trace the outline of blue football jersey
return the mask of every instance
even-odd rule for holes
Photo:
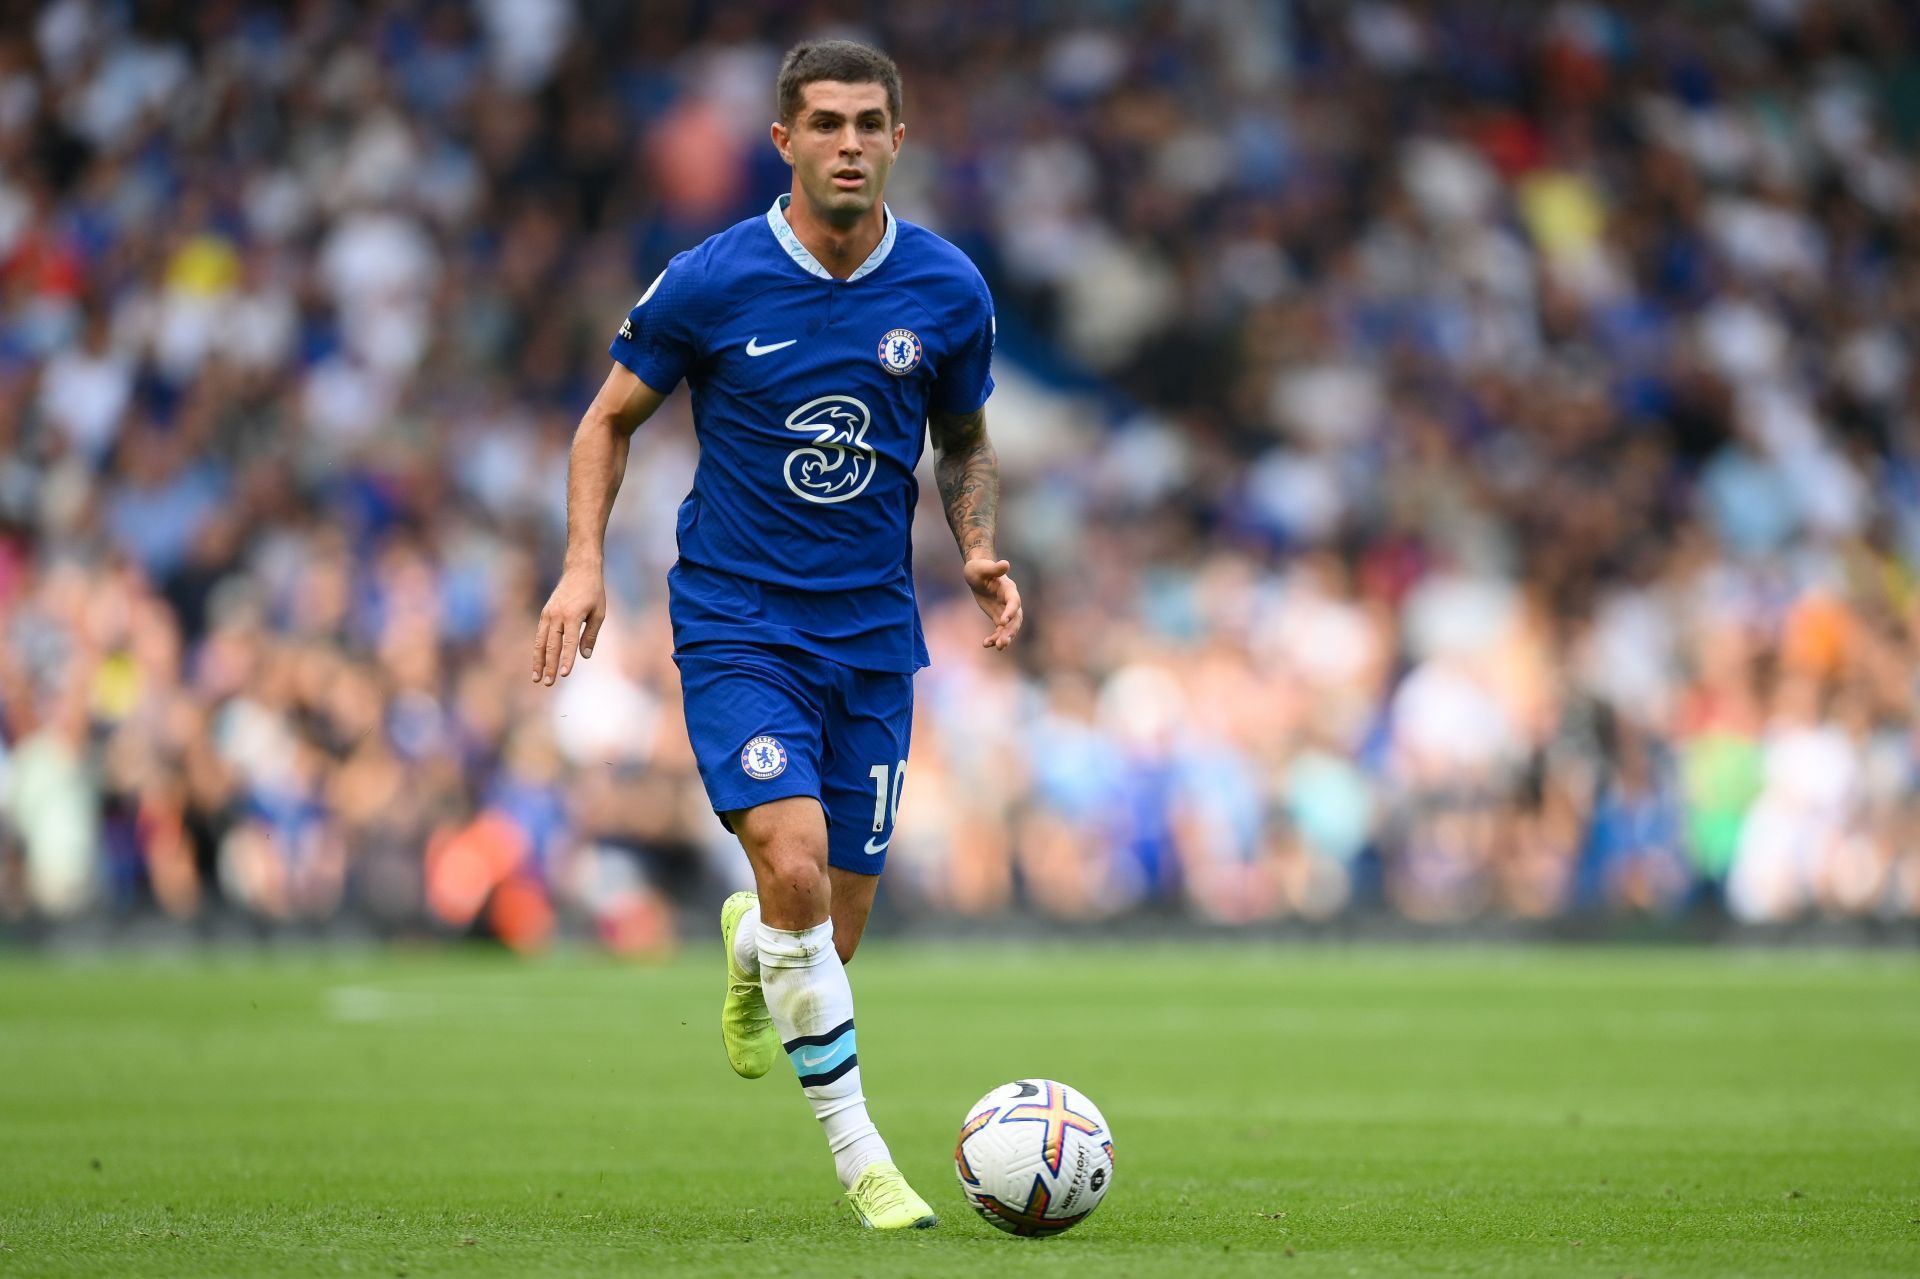
[[[912,585],[910,529],[918,494],[914,470],[923,450],[929,413],[971,413],[990,397],[994,322],[990,295],[977,270],[959,250],[926,229],[886,216],[885,237],[847,281],[837,280],[802,246],[783,215],[790,196],[783,194],[763,218],[748,219],[675,257],[635,305],[610,346],[610,355],[662,394],[687,380],[700,453],[692,488],[677,517],[679,560],[669,578],[676,649],[719,640],[792,645],[862,669],[909,672],[928,663]]]

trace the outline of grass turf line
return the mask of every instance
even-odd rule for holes
[[[1639,951],[1266,950],[1245,947],[920,949],[872,946],[853,967],[868,1095],[898,1162],[944,1217],[939,1230],[880,1236],[853,1227],[820,1137],[786,1069],[749,1083],[728,1072],[715,1027],[722,980],[717,949],[652,969],[576,957],[526,964],[489,954],[0,964],[0,1274],[297,1274],[1054,1275],[1063,1264],[1113,1275],[1890,1275],[1920,1272],[1920,968],[1909,955]],[[1055,1241],[1012,1240],[973,1218],[958,1193],[949,1154],[965,1106],[995,1083],[1034,1074],[1063,1078],[1092,1095],[1115,1127],[1114,1192],[1094,1218]]]

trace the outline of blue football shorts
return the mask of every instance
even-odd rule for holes
[[[677,651],[688,733],[712,808],[721,815],[787,797],[812,796],[821,802],[828,821],[829,865],[854,873],[879,875],[884,867],[905,780],[913,701],[912,675],[859,670],[796,648],[712,642]]]

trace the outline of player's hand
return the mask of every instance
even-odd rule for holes
[[[1019,591],[1009,573],[1009,561],[974,558],[966,561],[963,570],[968,585],[981,609],[994,624],[994,631],[983,640],[983,647],[1003,651],[1009,647],[1021,629],[1024,621],[1024,613]]]
[[[597,567],[570,567],[566,569],[539,617],[533,664],[533,681],[550,685],[571,672],[577,647],[579,657],[589,658],[607,611],[603,575]]]

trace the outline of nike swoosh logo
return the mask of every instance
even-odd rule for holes
[[[827,1060],[831,1054],[825,1053],[811,1054],[803,1051],[798,1055],[800,1064],[807,1067],[814,1067]]]
[[[791,339],[777,343],[759,346],[756,334],[746,345],[745,350],[746,354],[751,357],[756,357],[786,348],[797,343],[797,339]]]
[[[886,840],[876,841],[870,838],[866,843],[865,848],[866,853],[870,855],[877,855],[886,850],[890,842],[890,837]]]

